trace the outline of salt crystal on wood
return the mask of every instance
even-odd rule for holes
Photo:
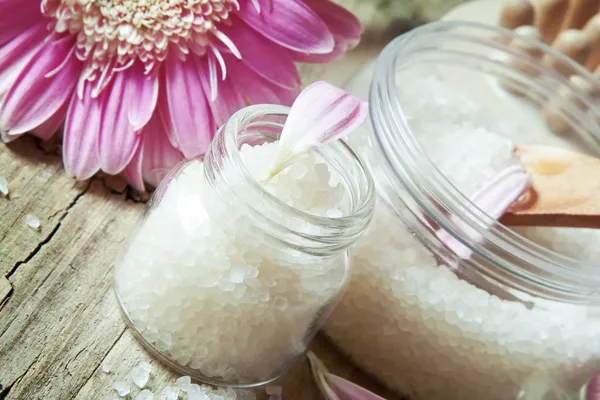
[[[41,226],[40,220],[36,216],[29,214],[27,214],[26,217],[26,224],[31,228],[37,231],[39,231]]]
[[[191,378],[188,376],[184,376],[179,378],[176,380],[176,386],[182,390],[183,391],[187,391],[188,388],[191,383]]]
[[[131,389],[128,383],[124,381],[118,381],[113,384],[113,388],[118,394],[121,397],[127,396],[130,393]]]
[[[103,364],[101,367],[101,371],[108,374],[108,373],[112,372],[111,371],[110,367],[106,364]]]
[[[164,388],[162,395],[162,399],[165,400],[176,400],[179,398],[180,388],[176,387],[171,387],[167,386],[169,387]]]
[[[0,195],[4,196],[6,197],[9,193],[8,183],[5,177],[4,176],[0,176]]]
[[[266,393],[270,395],[277,396],[281,396],[282,394],[282,387],[280,386],[267,386],[265,389]]]
[[[131,377],[134,384],[140,388],[144,388],[146,385],[149,379],[151,369],[151,365],[147,362],[143,361],[131,371]]]
[[[135,400],[153,400],[154,397],[153,392],[150,391],[146,389],[142,391],[136,396]]]

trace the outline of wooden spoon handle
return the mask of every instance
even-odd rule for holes
[[[554,147],[518,145],[514,150],[521,158],[524,168],[530,174],[532,186],[530,192],[514,204],[500,220],[503,224],[517,226],[543,226],[600,228],[600,159],[582,154]]]

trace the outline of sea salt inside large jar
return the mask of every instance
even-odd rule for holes
[[[347,283],[349,263],[347,250],[359,237],[369,223],[374,205],[374,184],[362,163],[344,142],[339,141],[308,151],[271,179],[267,179],[279,145],[278,138],[288,113],[288,108],[277,106],[252,106],[237,112],[216,135],[205,157],[184,162],[165,178],[153,196],[140,226],[132,237],[116,267],[116,290],[123,310],[131,326],[149,350],[182,373],[211,384],[246,387],[262,384],[277,378],[297,357],[306,351],[307,345],[324,323]]]
[[[575,63],[536,40],[494,27],[467,23],[439,22],[424,26],[399,37],[386,47],[375,65],[368,66],[346,89],[370,101],[370,122],[349,137],[350,146],[365,157],[375,177],[378,199],[373,221],[352,251],[353,269],[347,292],[327,323],[326,332],[357,364],[393,389],[414,399],[439,400],[468,400],[556,399],[560,390],[576,393],[600,365],[600,231],[588,229],[527,227],[512,228],[499,223],[483,210],[503,201],[502,195],[495,197],[492,182],[503,171],[520,163],[513,153],[514,144],[542,144],[571,149],[597,156],[600,152],[600,114],[597,105],[598,81]]]

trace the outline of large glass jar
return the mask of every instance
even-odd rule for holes
[[[183,162],[165,178],[155,192],[139,227],[128,243],[115,271],[116,291],[127,321],[150,351],[180,372],[207,383],[226,386],[249,387],[275,380],[300,355],[306,351],[307,345],[322,326],[346,285],[349,267],[347,250],[359,237],[369,223],[374,205],[374,186],[362,163],[345,143],[339,141],[305,155],[303,167],[298,161],[272,180],[280,179],[280,186],[295,191],[295,204],[284,201],[272,185],[259,182],[250,171],[264,166],[270,155],[268,146],[277,141],[289,110],[279,106],[252,106],[237,112],[216,135],[205,157]],[[341,198],[334,211],[328,210],[323,215],[313,210],[327,208],[328,194],[333,191]],[[329,179],[338,183],[329,188]],[[326,188],[311,187],[316,182]],[[296,208],[297,202],[309,208]]]
[[[366,159],[375,177],[378,201],[371,225],[352,250],[353,270],[350,285],[324,330],[342,350],[359,365],[393,389],[414,399],[435,400],[474,399],[497,400],[558,398],[543,396],[559,389],[576,392],[600,366],[600,232],[562,228],[508,228],[486,214],[469,196],[478,184],[487,180],[486,163],[496,162],[497,151],[513,152],[511,143],[551,144],[597,155],[600,151],[599,111],[596,105],[599,82],[580,66],[540,42],[503,29],[471,23],[441,22],[429,24],[396,38],[371,66],[367,66],[346,89],[370,101],[370,122],[348,139],[351,146]],[[484,147],[471,145],[485,135],[490,128],[497,132]],[[457,89],[450,97],[444,84]]]

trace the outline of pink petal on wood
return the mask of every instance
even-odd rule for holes
[[[509,209],[511,205],[521,197],[529,188],[531,183],[528,175],[518,166],[513,166],[502,171],[493,179],[485,185],[476,193],[470,198],[475,206],[492,218],[498,220]],[[441,229],[436,232],[436,236],[450,249],[462,259],[468,259],[472,254],[471,250],[452,235],[444,230]],[[470,241],[476,243],[482,240],[482,236],[476,231],[457,217],[453,216],[451,217],[467,234]],[[454,261],[451,266],[456,266]]]
[[[52,116],[31,131],[33,135],[43,140],[47,140],[51,138],[64,124],[69,104],[67,101],[53,116]]]
[[[279,46],[259,35],[252,30],[242,21],[234,19],[232,25],[220,28],[240,49],[242,58],[242,62],[256,73],[272,83],[288,89],[298,90],[301,82],[300,76],[288,50]]]
[[[353,383],[338,376],[328,373],[330,374],[326,374],[326,378],[332,390],[340,400],[385,400],[385,399]]]
[[[144,157],[143,158],[142,171],[144,180],[156,188],[165,175],[184,158],[184,155],[172,146],[167,138],[164,126],[161,119],[155,115],[146,126],[143,132],[143,142],[142,144]]]
[[[137,149],[133,157],[129,163],[125,168],[122,173],[124,178],[132,187],[140,192],[145,192],[145,187],[142,173],[143,153],[143,149],[141,144]],[[143,143],[143,137],[142,140]]]
[[[272,41],[289,49],[312,54],[326,54],[332,51],[335,43],[334,39],[327,26],[319,16],[300,0],[273,0],[270,7],[261,7],[260,14],[250,2],[240,2],[241,9],[238,15],[255,30]]]
[[[82,63],[74,56],[73,40],[70,36],[54,42],[50,41],[46,43],[24,68],[4,97],[0,113],[0,130],[6,131],[10,135],[24,133],[40,125],[58,111],[70,98],[73,92],[82,68]],[[54,71],[54,75],[50,77],[45,76]]]
[[[100,127],[103,115],[103,106],[105,93],[101,94],[99,98],[91,98],[92,85],[88,82],[84,87],[83,97],[79,100],[78,96],[73,95],[68,111],[64,129],[63,148],[63,157],[65,168],[67,174],[79,180],[84,180],[93,176],[100,168],[100,160],[98,154],[98,146]]]
[[[128,116],[129,122],[133,127],[136,132],[148,123],[154,112],[157,103],[159,86],[157,74],[146,75],[144,72],[144,66],[140,61],[123,72],[133,94],[129,96],[130,102],[128,107],[129,111]]]
[[[132,96],[139,95],[134,91],[137,87],[135,82],[129,79],[127,75],[122,72],[117,72],[111,83],[106,89],[106,98],[100,130],[98,146],[101,166],[102,170],[109,174],[118,175],[130,162],[139,146],[140,136],[129,121],[130,110],[133,103]]]
[[[228,120],[231,115],[247,105],[242,94],[234,88],[232,76],[228,76],[227,79],[218,81],[218,95],[215,101],[209,101],[210,108],[212,112],[216,126],[221,126]],[[203,86],[205,92],[209,93],[210,89],[209,84],[210,84],[209,63],[208,58],[204,58],[198,62],[200,74],[200,81]],[[241,62],[226,54],[224,56],[227,65],[233,62]],[[236,76],[235,79],[242,81],[249,77],[243,76]],[[210,52],[206,57],[214,57]]]
[[[336,59],[344,55],[346,51],[353,48],[359,43],[362,32],[362,28],[360,22],[356,16],[341,6],[329,0],[305,0],[306,4],[325,22],[333,36],[335,41],[335,46],[331,53],[325,54],[312,54],[304,52],[291,51],[293,59],[298,62],[315,63],[328,62]]]
[[[168,115],[162,115],[171,122],[167,126],[171,125],[173,130],[172,134],[177,147],[189,158],[204,154],[216,131],[208,100],[200,76],[199,70],[206,69],[207,64],[196,55],[189,54],[185,62],[176,57],[168,57],[165,63],[165,72],[166,98],[168,109]],[[219,102],[225,100],[219,98]]]
[[[587,386],[585,397],[585,400],[600,400],[600,371],[594,374],[589,382]]]

